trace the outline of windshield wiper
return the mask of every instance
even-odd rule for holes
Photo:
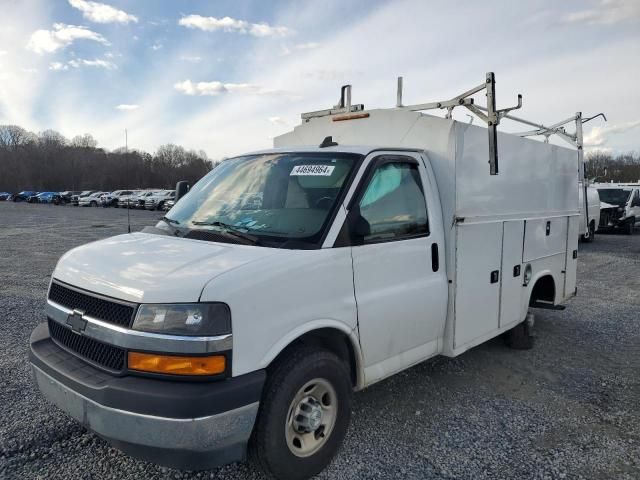
[[[163,216],[161,219],[161,220],[170,225],[172,224],[176,225],[180,224],[180,222],[176,220]]]
[[[193,221],[191,224],[201,226],[209,226],[216,227],[222,230],[226,234],[237,239],[241,239],[249,242],[254,245],[260,244],[259,238],[253,235],[247,233],[231,225],[218,221]]]

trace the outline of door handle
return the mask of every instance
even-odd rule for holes
[[[436,273],[439,269],[439,252],[437,243],[432,243],[431,248],[431,255],[432,271]]]

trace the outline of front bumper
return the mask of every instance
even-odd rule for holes
[[[128,454],[159,464],[184,469],[205,469],[245,459],[248,440],[256,417],[261,393],[266,374],[261,371],[226,380],[214,382],[188,382],[128,376],[116,377],[94,368],[56,345],[50,337],[45,323],[35,329],[31,336],[30,358],[36,382],[46,398],[88,428]]]

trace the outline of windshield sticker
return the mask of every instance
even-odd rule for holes
[[[320,165],[296,165],[292,170],[290,176],[331,176],[336,166]]]

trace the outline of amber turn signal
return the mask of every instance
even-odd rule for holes
[[[185,356],[174,356],[151,354],[136,352],[128,352],[128,366],[130,370],[156,373],[182,375],[213,375],[223,373],[226,367],[226,361],[225,357],[221,355],[197,357]]]

